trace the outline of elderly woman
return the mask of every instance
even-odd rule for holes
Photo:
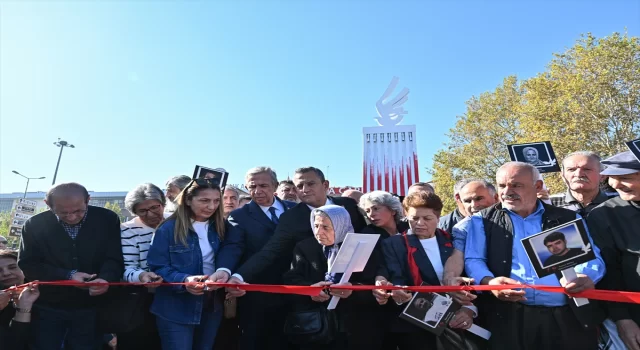
[[[361,283],[368,285],[375,284],[381,286],[390,285],[381,246],[386,239],[407,231],[409,226],[404,217],[404,212],[401,202],[396,196],[384,191],[374,191],[363,195],[360,199],[359,206],[366,215],[371,223],[363,229],[361,233],[372,234],[379,234],[380,238],[365,268],[361,274]],[[396,345],[390,331],[389,325],[398,317],[398,306],[392,303],[387,304],[387,300],[391,294],[384,290],[373,290],[373,295],[369,292],[354,292],[351,315],[354,315],[347,320],[347,327],[352,335],[350,347],[374,349],[395,349]]]
[[[313,210],[311,214],[311,221],[314,237],[299,242],[295,247],[291,270],[284,275],[284,284],[327,287],[319,295],[311,297],[295,296],[294,310],[298,311],[313,310],[325,310],[332,295],[341,298],[347,298],[351,295],[351,291],[345,290],[331,290],[331,286],[340,281],[341,274],[330,274],[330,269],[338,254],[341,245],[347,233],[354,231],[351,222],[349,214],[343,207],[334,205],[326,205]],[[345,311],[348,306],[343,299],[336,308],[338,322],[332,339],[326,339],[312,343],[304,343],[297,339],[292,339],[293,342],[300,343],[302,349],[341,349],[346,348],[347,339],[344,322],[346,315]],[[292,323],[297,320],[293,318],[294,312],[286,322]],[[345,283],[346,286],[352,283]],[[330,313],[328,317],[333,317]]]
[[[221,190],[217,183],[209,179],[196,179],[191,181],[178,197],[176,211],[156,229],[147,259],[150,269],[168,282],[177,283],[186,282],[190,284],[158,288],[150,311],[155,315],[163,350],[212,350],[222,316],[222,300],[211,292],[204,282],[227,282],[231,271],[235,269],[242,254],[239,233],[224,220],[221,202]]]
[[[158,187],[150,183],[146,183],[137,186],[125,196],[125,206],[128,211],[137,216],[121,225],[121,239],[125,268],[123,279],[128,282],[161,283],[163,278],[150,271],[147,265],[147,256],[155,230],[163,220],[166,201],[163,191]],[[144,310],[145,316],[143,324],[130,331],[118,334],[118,349],[160,348],[155,318],[148,310],[153,301],[153,293],[148,293],[140,297]],[[150,292],[155,285],[150,284]]]
[[[444,266],[446,261],[453,251],[451,235],[437,228],[443,204],[438,196],[432,193],[420,192],[415,192],[405,198],[403,204],[408,220],[410,228],[405,234],[390,237],[382,243],[382,247],[389,275],[389,280],[395,285],[419,286],[423,283],[430,285],[442,285]],[[436,336],[401,319],[396,319],[396,323],[392,327],[399,350],[428,349],[436,349]],[[469,307],[465,306],[458,311],[449,324],[450,328],[467,329],[471,327],[476,310],[473,306]],[[411,293],[400,290],[393,290],[392,295],[393,301],[399,305],[407,304],[412,298]]]

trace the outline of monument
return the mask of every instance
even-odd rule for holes
[[[363,160],[363,192],[367,193],[376,190],[382,190],[401,196],[405,196],[409,186],[419,181],[419,172],[416,143],[416,125],[400,125],[404,117],[408,112],[401,106],[408,100],[409,88],[403,88],[394,98],[389,99],[398,84],[399,78],[394,76],[388,87],[376,104],[378,126],[363,128],[364,155]]]

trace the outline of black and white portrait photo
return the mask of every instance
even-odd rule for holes
[[[636,139],[625,143],[627,146],[638,160],[640,161],[640,139]]]
[[[193,176],[194,179],[210,179],[217,184],[223,189],[226,184],[228,173],[224,169],[220,168],[216,168],[214,169],[196,165]]]
[[[406,306],[400,317],[422,328],[426,329],[439,335],[447,325],[454,313],[460,308],[459,304],[455,303],[451,296],[446,294],[432,293],[416,293],[413,298]]]
[[[561,171],[552,147],[550,141],[545,141],[543,142],[508,145],[509,154],[512,161],[526,162],[534,166],[542,173],[556,172]]]
[[[586,233],[583,220],[579,219],[569,223],[547,230],[538,234],[522,239],[522,243],[537,273],[539,278],[564,270],[589,261],[595,259],[591,244]]]

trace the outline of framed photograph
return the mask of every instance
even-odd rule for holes
[[[639,162],[640,160],[640,139],[636,139],[625,143],[627,146],[638,160]]]
[[[554,274],[592,260],[596,258],[587,235],[583,219],[577,219],[568,223],[553,228],[523,239],[521,241],[528,256],[539,278]]]
[[[507,145],[511,161],[516,161],[528,163],[534,166],[542,173],[558,172],[560,171],[560,167],[558,163],[550,141],[544,141],[535,143],[517,144]]]
[[[225,186],[228,178],[228,173],[224,169],[220,168],[209,168],[197,165],[196,164],[193,175],[192,179],[212,179],[213,182],[218,184],[222,190]]]
[[[413,297],[399,316],[400,318],[437,335],[442,334],[457,311],[460,309],[461,305],[454,301],[451,296],[445,293],[414,293]],[[427,285],[423,283],[422,286]]]

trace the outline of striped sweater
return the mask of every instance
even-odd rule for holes
[[[121,224],[121,241],[125,267],[123,279],[128,282],[140,282],[139,277],[142,272],[148,271],[147,262],[147,255],[155,229],[148,227],[137,216],[135,218],[125,223]]]

